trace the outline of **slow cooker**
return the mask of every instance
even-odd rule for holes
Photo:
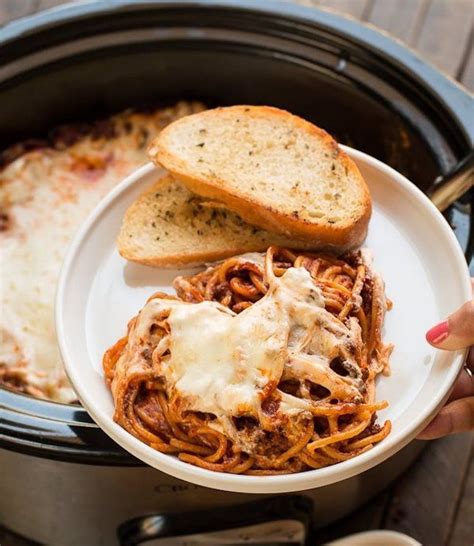
[[[0,31],[0,148],[23,139],[43,136],[57,124],[92,120],[131,106],[183,98],[201,99],[209,105],[238,103],[269,104],[290,110],[322,126],[342,142],[369,153],[394,167],[425,191],[469,152],[473,144],[472,98],[463,89],[397,43],[374,30],[329,13],[290,4],[246,0],[158,1],[109,0],[68,5],[11,23]],[[266,497],[214,491],[186,483],[142,465],[111,441],[80,406],[58,404],[0,389],[0,522],[31,540],[53,545],[82,545],[137,544],[154,539],[156,544],[195,544],[250,543],[271,536],[270,544],[292,544],[317,543],[316,529],[359,507],[404,471],[423,447],[415,441],[381,465],[348,480],[300,494]],[[472,255],[474,194],[472,190],[445,213],[470,261]]]

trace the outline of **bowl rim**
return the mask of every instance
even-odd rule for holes
[[[123,429],[108,422],[104,423],[99,412],[90,404],[85,402],[87,394],[78,376],[64,326],[65,304],[69,277],[74,266],[76,256],[85,238],[107,208],[120,194],[157,168],[149,162],[127,177],[102,200],[81,227],[70,247],[62,268],[57,291],[55,316],[58,341],[66,372],[81,402],[92,417],[110,437],[127,450],[133,444],[132,453],[146,463],[177,478],[199,485],[221,490],[246,493],[284,493],[316,488],[349,478],[379,464],[400,450],[416,437],[446,400],[465,359],[468,350],[454,352],[447,374],[449,385],[445,391],[438,391],[433,397],[429,406],[424,407],[415,420],[401,431],[393,432],[373,449],[333,466],[298,473],[273,476],[254,476],[219,473],[194,466],[159,452],[150,453],[148,446]],[[444,218],[425,194],[402,175],[380,161],[364,153],[345,146],[340,146],[351,158],[364,162],[379,171],[384,172],[402,186],[418,202],[446,237],[446,249],[450,249],[465,302],[471,297],[471,285],[469,272],[461,249],[453,232]],[[155,464],[158,459],[161,465]]]
[[[204,10],[220,9],[229,12],[233,10],[245,13],[282,18],[308,26],[321,29],[365,48],[369,47],[374,55],[395,67],[438,101],[456,120],[458,128],[463,134],[466,142],[472,146],[474,142],[474,121],[469,122],[469,113],[474,100],[474,96],[459,83],[441,72],[411,49],[374,26],[328,10],[302,5],[281,0],[266,0],[264,3],[258,0],[82,0],[78,2],[71,2],[11,21],[0,29],[0,47],[4,48],[23,39],[31,40],[34,35],[45,31],[50,32],[64,24],[84,22],[87,17],[110,16],[122,13],[148,9],[157,10],[194,8]]]
[[[359,532],[345,536],[330,542],[325,546],[353,546],[354,542],[354,538],[360,545],[364,539],[372,540],[372,544],[374,544],[376,539],[378,544],[386,544],[391,539],[396,541],[395,546],[423,546],[419,542],[409,535],[396,531],[385,529],[374,529],[372,530]]]

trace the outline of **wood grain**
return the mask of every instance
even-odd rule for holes
[[[474,92],[474,54],[472,51],[471,53],[465,69],[462,75],[461,83],[468,89],[472,92]]]
[[[27,15],[36,11],[38,7],[38,0],[0,0],[0,25],[4,24],[14,19]]]
[[[57,6],[67,3],[63,0],[39,0],[38,12],[39,11]],[[72,3],[78,0],[69,0],[71,4]]]
[[[428,10],[419,34],[413,41],[416,50],[437,67],[453,77],[457,74],[474,21],[474,12],[472,0],[431,0]]]
[[[295,3],[306,6],[311,7],[317,7],[319,3],[319,0],[293,0]]]
[[[464,86],[468,88],[472,92],[474,92],[474,27],[471,33],[470,38],[467,43],[466,50],[466,54],[463,65],[460,69],[457,75]]]
[[[321,7],[330,9],[336,11],[345,15],[349,15],[358,19],[361,19],[364,13],[364,11],[370,0],[319,0],[318,5]]]
[[[467,472],[471,462],[472,433],[465,433],[444,438],[430,443],[418,460],[395,486],[384,522],[385,528],[405,533],[419,541],[423,544],[441,546],[447,545],[456,515],[457,506],[463,492]]]
[[[449,541],[449,546],[458,546],[472,544],[474,543],[474,437],[471,447],[471,461],[463,491],[459,504],[452,532]]]
[[[430,0],[375,0],[367,20],[374,25],[388,32],[395,37],[408,44],[412,43],[418,29],[422,26]]]

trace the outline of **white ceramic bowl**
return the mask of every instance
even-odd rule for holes
[[[326,546],[423,546],[419,542],[405,534],[393,531],[385,530],[372,530],[351,535],[326,544]]]
[[[450,227],[425,195],[404,177],[383,163],[363,153],[345,147],[346,152],[354,159],[367,182],[372,193],[374,209],[366,245],[373,250],[375,265],[385,280],[387,294],[395,304],[393,310],[387,314],[384,339],[396,345],[391,361],[392,376],[378,378],[376,400],[389,400],[389,408],[379,413],[379,420],[391,419],[393,426],[391,434],[371,450],[351,459],[329,467],[296,474],[273,476],[247,476],[212,472],[183,462],[172,456],[160,453],[138,440],[114,422],[112,398],[103,378],[101,360],[104,350],[124,334],[128,320],[137,313],[151,293],[157,290],[169,290],[176,271],[155,269],[126,262],[116,252],[115,240],[125,211],[132,201],[158,177],[159,171],[149,164],[136,171],[114,189],[96,208],[77,234],[64,263],[57,294],[56,325],[60,348],[68,375],[84,407],[111,438],[142,461],[173,476],[200,485],[228,491],[255,493],[275,493],[297,491],[322,486],[348,478],[380,463],[405,446],[432,418],[446,400],[464,360],[465,351],[447,352],[433,350],[425,341],[424,333],[431,326],[443,319],[471,296],[469,273],[462,252]]]

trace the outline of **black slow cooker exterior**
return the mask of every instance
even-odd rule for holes
[[[396,168],[425,191],[437,177],[449,171],[474,145],[473,98],[465,91],[390,38],[353,21],[317,10],[267,1],[153,1],[111,0],[70,5],[20,20],[0,29],[0,149],[26,138],[43,137],[58,124],[95,119],[131,106],[143,106],[184,98],[201,99],[210,105],[239,103],[270,104],[287,109],[319,124],[337,137],[339,141],[369,153]],[[0,389],[0,447],[36,456],[92,464],[135,465],[139,463],[109,439],[80,406],[69,406],[40,400]],[[469,260],[472,253],[473,209],[473,191],[446,213]]]

